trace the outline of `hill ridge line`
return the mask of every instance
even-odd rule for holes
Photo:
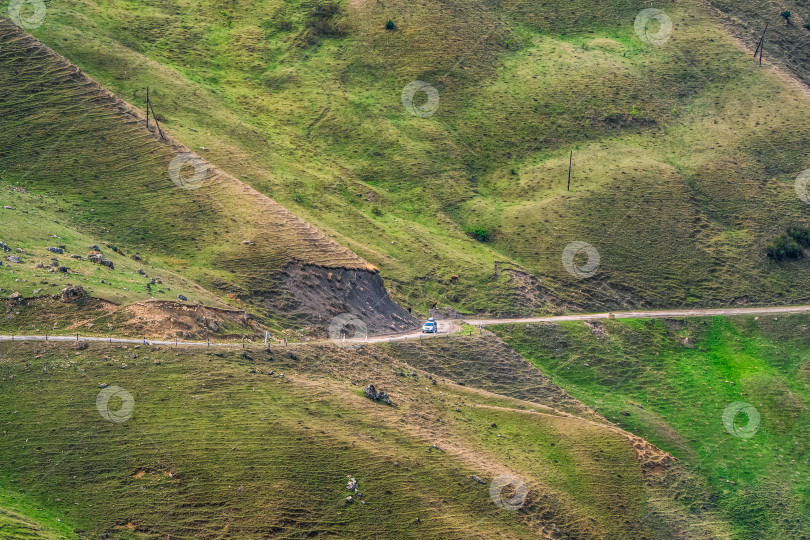
[[[295,222],[313,236],[306,239],[313,244],[324,243],[335,251],[335,255],[344,260],[335,264],[311,261],[296,256],[291,257],[292,262],[311,264],[325,268],[339,268],[347,270],[365,270],[378,273],[378,268],[371,264],[348,248],[337,242],[311,223],[298,216],[283,205],[205,159],[180,142],[163,129],[164,138],[156,135],[156,130],[145,128],[146,118],[141,110],[124,100],[83,71],[68,59],[18,27],[6,18],[0,17],[0,25],[7,27],[17,34],[17,39],[28,41],[27,46],[40,49],[65,66],[74,74],[99,91],[99,106],[117,109],[120,114],[129,117],[127,121],[136,123],[157,141],[165,144],[177,154],[188,154],[204,163],[209,177],[230,183],[243,192],[245,196],[253,198],[257,204],[285,219]],[[345,264],[350,261],[355,265]]]

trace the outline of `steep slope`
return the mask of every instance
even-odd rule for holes
[[[27,496],[89,537],[132,538],[298,538],[305,536],[428,538],[609,538],[725,537],[729,528],[695,480],[658,449],[609,423],[558,411],[543,400],[524,401],[450,383],[413,367],[377,347],[345,348],[319,346],[273,347],[270,351],[238,350],[214,353],[155,347],[124,348],[95,342],[79,352],[67,345],[6,343],[0,344],[0,414],[9,420],[2,433],[0,487],[26,490]],[[389,393],[392,406],[362,396],[368,382]],[[346,489],[347,476],[356,478],[361,495]]]
[[[158,259],[158,266],[192,280],[217,296],[245,307],[270,323],[295,320],[324,328],[338,313],[356,313],[372,333],[413,326],[411,316],[390,300],[375,268],[265,196],[213,166],[169,138],[158,138],[154,123],[149,132],[140,113],[99,86],[73,66],[4,19],[0,21],[0,68],[7,83],[0,91],[0,165],[4,181],[33,196],[51,195],[39,213],[62,212],[59,221],[73,228],[74,233],[116,244],[113,250]],[[27,249],[24,265],[30,265],[52,244],[50,219],[35,223],[26,234],[6,220],[1,235],[12,248]],[[319,281],[315,293],[312,280]]]
[[[796,178],[810,166],[806,152],[810,129],[804,119],[810,111],[807,94],[766,65],[760,67],[733,37],[712,7],[689,0],[663,3],[665,27],[653,20],[634,28],[647,2],[424,2],[259,2],[191,5],[185,9],[149,2],[87,1],[65,10],[50,9],[35,33],[126,98],[143,107],[147,84],[153,88],[157,110],[185,144],[208,147],[207,157],[326,230],[381,269],[396,294],[424,313],[434,301],[460,310],[519,313],[569,307],[719,305],[735,302],[785,303],[806,300],[810,276],[805,261],[771,261],[765,248],[789,226],[807,225],[806,205],[796,193]],[[564,249],[575,242],[590,243],[601,257],[590,278],[565,270]],[[438,92],[438,107],[421,91],[403,105],[402,92],[415,80],[425,81]],[[566,188],[570,150],[574,150],[571,191]]]
[[[734,538],[803,538],[810,535],[810,460],[808,456],[810,430],[810,340],[807,336],[810,320],[805,314],[774,317],[720,317],[704,319],[609,321],[587,325],[582,322],[533,325],[505,325],[492,328],[506,342],[570,394],[614,422],[666,450],[703,478],[704,486],[712,492],[721,512],[732,525]]]

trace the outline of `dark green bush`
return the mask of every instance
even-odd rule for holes
[[[468,235],[472,237],[481,242],[488,242],[491,238],[491,234],[488,228],[481,226],[474,226],[472,227],[468,227],[465,231]]]
[[[769,258],[779,261],[786,259],[797,259],[802,257],[802,252],[798,244],[794,239],[783,233],[771,244],[766,247],[766,252]]]
[[[787,235],[794,240],[800,245],[804,247],[810,247],[810,229],[805,227],[793,226],[788,229]]]
[[[385,25],[385,29],[388,30],[394,30],[396,27],[393,21],[392,20],[388,20]]]
[[[797,259],[803,257],[803,253],[802,248],[810,248],[810,228],[801,226],[791,226],[770,244],[766,246],[766,252],[769,257],[776,260],[793,259]]]

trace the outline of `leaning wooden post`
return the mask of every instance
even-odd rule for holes
[[[571,174],[572,158],[573,151],[571,151],[569,159],[568,181],[567,187],[567,191],[570,191]]]
[[[150,102],[150,109],[151,107],[153,117],[161,138],[165,140],[165,136],[160,127],[153,107]]]
[[[148,130],[149,128],[149,110],[150,106],[149,91],[149,86],[147,86],[146,91],[147,95],[146,100],[146,126]]]

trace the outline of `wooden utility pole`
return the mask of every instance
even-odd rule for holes
[[[759,41],[757,46],[755,50],[754,57],[756,59],[758,53],[760,57],[760,66],[762,62],[762,51],[764,48],[764,38],[768,28],[769,22],[767,22],[764,30]]]
[[[568,179],[567,190],[570,191],[571,176],[572,160],[573,151],[571,151],[569,159]]]
[[[152,115],[160,135],[161,139],[165,139],[165,136],[160,127],[153,108],[150,101],[150,107],[152,111]]]
[[[150,125],[149,122],[149,115],[151,111],[154,121],[159,133],[161,139],[165,139],[165,136],[160,126],[155,114],[153,106],[150,99],[149,92],[149,88],[147,85],[147,99],[146,103],[147,115],[147,128],[148,130]]]

